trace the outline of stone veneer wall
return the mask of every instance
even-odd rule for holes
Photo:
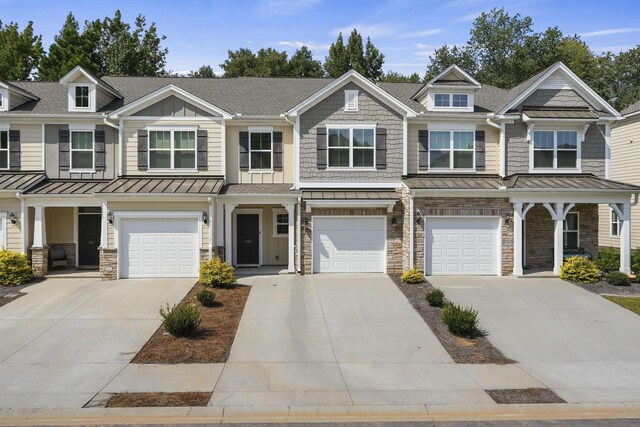
[[[526,232],[526,266],[532,268],[553,268],[554,225],[554,221],[551,218],[549,211],[540,204],[537,204],[527,213],[525,222]],[[579,245],[596,257],[598,252],[598,246],[599,218],[598,205],[594,204],[577,204],[570,212],[579,212]]]
[[[48,271],[48,247],[42,248],[31,248],[31,263],[33,275],[36,277],[42,277],[46,275]]]
[[[386,208],[314,208],[311,213],[307,213],[304,201],[301,207],[303,225],[307,221],[307,226],[302,225],[302,265],[301,274],[312,274],[312,219],[313,215],[333,216],[356,216],[383,215],[387,217],[387,234],[386,238],[387,246],[387,259],[386,261],[388,274],[398,274],[402,272],[403,235],[403,205],[397,202],[392,213],[388,213]],[[392,220],[395,216],[397,222],[397,226],[392,226]]]
[[[100,263],[99,268],[100,274],[103,280],[116,280],[117,276],[117,249],[100,249]]]
[[[414,202],[414,222],[417,217],[418,210],[423,216],[500,216],[502,220],[502,275],[511,275],[513,271],[513,207],[507,198],[483,198],[425,197],[421,198],[415,197]],[[424,270],[425,251],[425,223],[424,218],[420,218],[420,223],[414,223],[414,267],[422,271]],[[405,232],[406,250],[402,251],[407,253],[403,258],[403,263],[408,270],[408,252],[409,239],[408,214],[405,216]],[[408,195],[404,194],[403,198],[408,207]]]

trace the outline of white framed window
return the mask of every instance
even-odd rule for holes
[[[465,109],[469,107],[469,95],[465,93],[434,93],[434,106],[437,108],[465,108]]]
[[[610,236],[613,237],[619,237],[620,235],[620,222],[619,217],[617,213],[614,209],[610,209]]]
[[[0,111],[3,111],[4,109],[4,92],[0,90]]]
[[[359,109],[358,101],[358,97],[359,91],[357,90],[345,90],[345,104],[344,111],[351,112],[357,112]]]
[[[9,169],[9,144],[8,131],[0,131],[0,170],[5,170]]]
[[[580,146],[578,142],[578,131],[574,130],[535,130],[533,133],[533,139],[531,161],[532,170],[568,170],[575,171],[580,169]]]
[[[566,248],[575,249],[579,247],[579,214],[576,212],[568,212],[563,223],[563,246]]]
[[[475,131],[434,130],[429,132],[429,169],[456,170],[475,170]]]
[[[284,209],[273,209],[273,237],[288,237],[288,232],[289,230],[288,225],[289,219],[287,211]]]
[[[259,130],[249,130],[249,158],[250,170],[272,170],[272,151],[273,131]]]
[[[375,168],[375,126],[342,126],[336,125],[334,126],[327,126],[327,164],[328,168],[342,169],[343,168]]]
[[[89,109],[90,105],[89,97],[90,89],[88,85],[75,85],[74,90],[74,104],[76,109]]]
[[[89,112],[96,111],[96,85],[92,83],[73,83],[68,85],[68,110],[72,112]]]
[[[196,129],[191,128],[185,129],[149,129],[149,169],[162,170],[196,170]]]
[[[94,170],[94,132],[90,130],[71,130],[70,159],[71,171],[90,171]]]

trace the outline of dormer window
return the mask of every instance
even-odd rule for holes
[[[75,87],[75,108],[89,108],[89,86],[85,85],[79,85]]]
[[[356,112],[359,110],[358,103],[358,90],[345,90],[345,104],[344,111],[349,112]]]
[[[440,108],[468,108],[469,104],[469,95],[465,93],[434,93],[434,103],[435,107]]]
[[[4,108],[4,94],[1,90],[0,92],[0,110],[1,112]]]

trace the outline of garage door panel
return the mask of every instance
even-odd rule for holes
[[[376,217],[315,217],[313,228],[313,260],[314,272],[384,272],[384,264],[385,240],[384,231],[385,227],[384,218]]]
[[[194,219],[123,219],[121,233],[121,249],[122,277],[197,277],[199,259],[198,236],[198,222]]]
[[[477,219],[451,218],[427,219],[427,229],[425,235],[425,251],[426,273],[432,275],[474,275],[478,274],[487,275],[497,274],[497,260],[498,252],[497,248],[499,240],[498,232],[499,222],[497,218]]]

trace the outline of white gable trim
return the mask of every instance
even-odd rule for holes
[[[154,103],[173,95],[191,103],[200,108],[213,114],[220,115],[224,119],[231,119],[232,115],[225,111],[174,85],[170,84],[151,93],[113,112],[109,115],[111,118],[116,119],[124,115],[129,115],[141,110],[146,107]]]
[[[100,80],[96,78],[89,73],[80,66],[77,66],[69,72],[59,80],[59,84],[67,85],[74,82],[78,75],[82,74],[84,76],[91,82],[111,94],[117,98],[121,99],[123,96],[116,92]]]
[[[286,115],[294,117],[302,113],[318,103],[339,89],[345,84],[349,82],[353,82],[374,94],[395,110],[407,115],[407,117],[416,117],[417,113],[412,109],[380,88],[360,74],[353,70],[351,70],[339,78],[288,111]]]
[[[590,100],[592,104],[598,104],[618,120],[622,119],[620,113],[616,110],[570,70],[567,66],[560,62],[558,62],[547,70],[543,75],[538,78],[536,82],[519,95],[496,114],[499,115],[504,114],[511,109],[516,107],[532,94],[535,90],[539,89],[546,79],[554,73],[559,70],[565,73],[567,78],[575,85],[574,90],[582,96]]]
[[[459,73],[466,79],[471,83],[474,90],[482,87],[481,83],[474,78],[468,73],[456,64],[452,64],[436,76],[427,82],[413,97],[413,99],[419,100],[423,97],[427,90],[433,87],[435,82],[436,82],[444,76],[454,71]],[[439,85],[437,86],[443,89],[449,89],[453,88],[459,90],[468,89],[468,87],[454,85],[454,86]]]

